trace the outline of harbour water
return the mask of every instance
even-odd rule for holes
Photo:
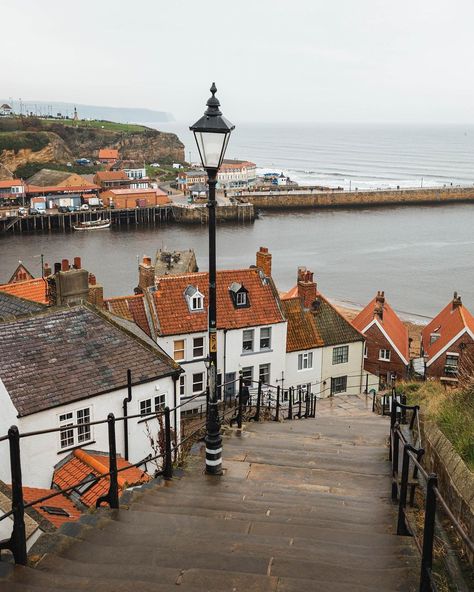
[[[303,265],[313,270],[321,291],[334,300],[363,305],[379,290],[384,290],[395,308],[410,315],[434,315],[458,290],[467,306],[474,310],[474,204],[404,207],[267,213],[253,224],[224,224],[218,228],[218,268],[247,267],[253,263],[258,246],[267,246],[273,254],[274,276],[280,290],[289,289],[295,282],[297,267]],[[474,184],[474,126],[344,126],[340,125],[280,126],[242,124],[236,127],[227,156],[252,160],[264,170],[282,170],[302,182],[356,188],[423,186]],[[0,281],[6,281],[20,259],[35,274],[40,273],[40,254],[50,263],[80,255],[84,264],[104,286],[107,296],[131,294],[137,283],[137,260],[145,254],[153,256],[158,248],[180,249],[195,248],[201,270],[207,269],[207,227],[170,224],[152,228],[114,228],[94,233],[15,234],[0,237]],[[175,131],[191,151],[191,161],[198,158],[185,125],[170,123],[158,126],[165,131]]]
[[[273,254],[273,274],[280,291],[294,286],[297,266],[306,266],[312,270],[322,292],[337,301],[363,305],[379,290],[385,290],[388,298],[397,310],[414,315],[432,315],[448,302],[455,289],[461,294],[466,305],[474,311],[474,204],[457,204],[449,206],[404,207],[345,210],[304,211],[289,213],[267,213],[253,224],[222,224],[218,229],[218,265],[219,269],[247,267],[255,262],[255,253],[259,246],[267,246]],[[201,271],[207,269],[207,227],[170,224],[154,228],[112,229],[88,233],[19,234],[0,238],[0,280],[6,282],[20,259],[35,274],[39,274],[41,252],[49,263],[80,255],[84,266],[97,275],[98,281],[104,285],[106,296],[131,294],[137,283],[137,262],[144,254],[153,255],[158,248],[180,249],[195,248]]]

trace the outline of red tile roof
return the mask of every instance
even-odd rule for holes
[[[146,334],[151,337],[151,332],[146,313],[144,298],[144,294],[138,294],[138,295],[118,297],[108,299],[104,299],[104,307],[111,313],[131,321],[134,321]]]
[[[17,282],[9,284],[0,285],[0,290],[23,299],[46,304],[48,303],[47,294],[47,283],[45,279],[41,278],[38,278],[29,280]]]
[[[382,319],[374,312],[377,305],[376,297],[374,297],[367,305],[352,321],[353,326],[361,332],[364,332],[367,327],[375,320],[383,329],[389,339],[404,358],[404,362],[408,363],[409,359],[409,338],[407,326],[401,320],[386,300],[384,302]]]
[[[97,171],[94,178],[100,181],[116,181],[120,180],[131,181],[123,169],[118,171]]]
[[[66,522],[71,522],[80,518],[81,514],[80,510],[76,507],[70,499],[63,494],[59,494],[52,498],[32,506],[41,516],[47,520],[57,528]],[[27,487],[23,487],[23,493],[25,502],[29,503],[39,498],[44,497],[53,493],[57,493],[58,490]],[[45,507],[57,508],[66,512],[67,516],[51,513],[44,509]]]
[[[263,280],[258,269],[244,269],[238,270],[218,271],[216,284],[217,296],[217,326],[221,329],[232,329],[278,323],[286,321],[279,306],[279,299],[271,280],[267,279]],[[208,276],[207,272],[165,276],[158,279],[156,291],[150,293],[152,304],[156,314],[155,323],[159,335],[173,335],[207,331]],[[241,283],[248,292],[250,306],[246,308],[235,308],[228,288],[234,282]],[[204,309],[200,311],[190,311],[184,292],[189,285],[195,287],[204,295]]]
[[[101,159],[118,159],[119,157],[119,153],[117,149],[100,149],[98,154],[98,158]]]
[[[91,476],[98,476],[109,472],[109,456],[105,453],[75,449],[71,454],[58,464],[53,477],[53,484],[62,489],[75,485],[79,485],[82,481]],[[118,487],[122,490],[128,487],[149,481],[150,477],[142,470],[130,465],[130,463],[118,455],[117,460],[117,468],[121,469],[128,466],[130,468],[118,473]],[[95,506],[97,499],[107,493],[109,488],[109,477],[104,477],[85,491],[80,497],[80,502],[87,507]]]
[[[471,336],[474,340],[474,318],[467,308],[464,307],[459,298],[459,305],[453,306],[457,295],[455,295],[455,299],[445,306],[441,312],[425,327],[422,333],[422,343],[424,352],[428,357],[428,366],[433,358],[442,352],[456,336],[464,330],[468,330],[471,334]],[[441,335],[434,343],[430,344],[430,339],[432,332]]]
[[[323,346],[324,342],[319,333],[312,313],[304,310],[300,297],[282,299],[282,306],[288,322],[287,329],[287,352],[301,351]]]
[[[28,269],[20,262],[7,283],[14,283],[22,281],[34,279],[34,277]]]
[[[11,180],[6,180],[0,181],[0,188],[10,188],[14,186],[23,186],[24,184],[23,180],[17,179],[9,179]]]
[[[160,189],[156,188],[132,188],[134,189],[125,188],[119,189],[115,188],[111,188],[103,193],[107,194],[113,194],[119,196],[128,195],[147,194],[145,195],[151,194],[159,196],[167,196],[166,192]]]

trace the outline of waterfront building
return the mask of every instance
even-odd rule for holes
[[[96,185],[100,186],[103,190],[110,189],[117,189],[130,188],[131,183],[130,179],[127,175],[124,170],[112,170],[108,171],[97,171],[94,176],[93,181]]]
[[[26,194],[26,185],[23,180],[19,179],[12,179],[8,180],[0,181],[0,203],[5,203],[7,204],[13,200],[21,200],[25,198]]]
[[[427,379],[437,378],[446,384],[457,385],[459,376],[471,376],[474,369],[474,318],[467,308],[462,303],[461,297],[455,291],[452,299],[442,310],[422,331],[421,344],[421,354],[425,362],[425,375]]]
[[[352,322],[355,328],[365,335],[366,339],[364,354],[364,368],[366,372],[365,383],[365,390],[368,392],[373,389],[377,391],[391,384],[392,377],[397,380],[405,380],[408,376],[410,362],[409,349],[409,337],[407,327],[400,319],[387,301],[383,291],[378,291],[376,295],[358,315]]]
[[[124,401],[127,397],[127,368],[132,372],[132,399],[127,403],[129,415],[138,414],[145,415],[166,406],[174,407],[177,394],[175,388],[181,372],[180,367],[152,340],[143,333],[136,330],[132,324],[89,305],[80,304],[42,311],[0,323],[0,433],[6,433],[11,425],[17,424],[21,433],[57,427],[62,431],[22,439],[22,472],[24,486],[49,488],[55,466],[75,449],[82,448],[108,451],[107,424],[72,429],[70,425],[105,419],[112,411],[118,418],[124,414]],[[116,425],[117,451],[132,463],[140,461],[153,451],[147,428],[156,440],[160,422],[154,417],[148,419],[139,417]],[[10,479],[8,463],[0,466],[0,479],[6,482]],[[179,435],[179,414],[172,414],[172,426]]]
[[[131,189],[110,189],[101,193],[100,196],[103,201],[105,207],[113,206],[120,209],[127,208],[144,207],[166,205],[172,202],[166,192],[158,188]]]
[[[256,164],[249,161],[225,159],[222,164],[217,174],[218,184],[218,188],[224,189],[239,188],[247,188],[255,184],[257,179],[256,168]],[[178,187],[184,192],[189,191],[193,185],[200,184],[207,185],[207,175],[205,171],[201,170],[192,170],[184,172],[179,172],[177,179]]]
[[[131,181],[130,187],[136,189],[149,187],[149,179],[146,172],[145,164],[132,161],[119,160],[110,167],[110,171],[123,171]]]
[[[299,349],[307,341],[309,347],[295,350],[298,354],[287,350],[286,377],[285,381],[288,386],[295,379],[299,385],[312,379],[311,391],[321,397],[325,397],[340,394],[357,394],[363,391],[363,357],[365,338],[322,294],[318,289],[312,273],[304,267],[299,267],[297,275],[297,284],[288,292],[282,295],[282,300],[292,300],[296,298],[300,300],[302,311],[293,321],[295,323],[307,317],[302,312],[309,312],[313,319],[312,328],[308,329],[304,322],[294,330],[301,333],[295,341]],[[297,310],[293,301],[291,311]]]
[[[98,159],[100,163],[113,165],[119,158],[119,153],[118,149],[108,149],[103,148],[98,151]]]

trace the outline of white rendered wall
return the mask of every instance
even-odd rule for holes
[[[284,387],[286,388],[303,384],[312,383],[311,392],[318,395],[320,391],[322,358],[322,348],[314,348],[314,349],[302,351],[286,353],[286,365]],[[298,355],[307,352],[305,351],[313,353],[312,368],[308,369],[298,370]]]
[[[363,357],[364,341],[353,342],[355,343],[343,344],[339,344],[335,346],[330,346],[322,348],[322,369],[321,376],[322,380],[320,396],[325,397],[330,396],[331,380],[332,377],[347,376],[347,394],[358,394],[364,390],[365,386],[363,375]],[[332,364],[334,347],[339,347],[345,345],[349,346],[348,363]]]

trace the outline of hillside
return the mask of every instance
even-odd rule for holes
[[[31,163],[50,163],[65,164],[79,158],[97,159],[99,148],[117,148],[123,159],[147,162],[184,162],[184,146],[175,134],[155,130],[144,126],[103,121],[91,121],[49,120],[30,117],[28,118],[8,118],[0,119],[0,165],[0,179],[8,177],[8,170],[13,174],[18,167]]]

